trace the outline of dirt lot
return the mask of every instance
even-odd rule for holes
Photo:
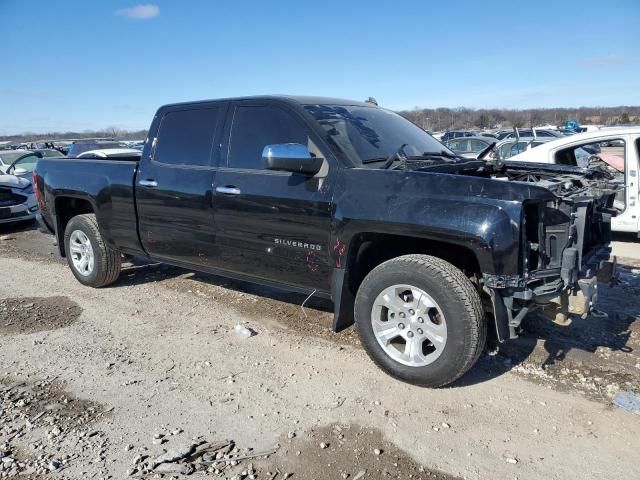
[[[613,289],[601,284],[601,307],[610,317],[577,322],[565,329],[531,318],[520,339],[497,352],[485,353],[477,366],[450,389],[428,390],[402,384],[384,375],[365,356],[352,329],[336,335],[330,331],[330,305],[314,299],[302,310],[303,297],[159,265],[129,264],[114,287],[98,290],[82,288],[57,256],[51,239],[30,228],[0,229],[0,477],[23,473],[23,478],[152,478],[151,467],[159,463],[164,476],[205,475],[214,478],[370,479],[381,478],[441,479],[530,478],[640,478],[637,449],[640,436],[640,417],[614,406],[610,400],[620,390],[640,392],[640,245],[631,238],[622,238],[613,246],[622,258],[622,284]],[[247,340],[236,335],[232,329],[240,321],[258,333]]]

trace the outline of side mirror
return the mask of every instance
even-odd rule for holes
[[[262,153],[263,164],[266,169],[284,171],[303,174],[312,176],[318,173],[322,166],[324,159],[320,157],[313,156],[305,145],[294,143],[289,143],[285,144],[275,144],[265,146]]]
[[[27,170],[23,168],[18,167],[14,169],[13,172],[14,175],[21,175],[29,172]]]

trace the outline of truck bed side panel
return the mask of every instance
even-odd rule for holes
[[[96,160],[67,159],[69,160],[55,159],[57,160],[42,160],[38,163],[37,172],[43,179],[46,186],[45,199],[47,212],[51,217],[65,214],[64,209],[65,199],[75,198],[88,201],[96,215],[103,239],[111,245],[128,253],[144,253],[139,241],[133,184],[138,162],[130,161]]]

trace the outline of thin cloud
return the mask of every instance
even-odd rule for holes
[[[152,4],[139,4],[131,7],[120,9],[115,12],[116,15],[125,17],[130,19],[143,20],[155,18],[159,15],[160,11],[159,6]]]
[[[52,97],[50,92],[34,90],[21,89],[9,88],[4,89],[0,90],[0,96],[15,97],[34,99],[48,99]]]
[[[611,54],[612,55],[596,56],[590,57],[583,60],[581,64],[585,66],[595,67],[599,67],[621,65],[631,63],[630,59],[623,57],[623,56]]]

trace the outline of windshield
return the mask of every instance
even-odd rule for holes
[[[362,165],[374,160],[385,160],[394,154],[401,146],[405,145],[402,151],[408,158],[421,156],[427,153],[438,153],[445,152],[451,155],[455,155],[447,148],[423,130],[399,115],[390,111],[375,107],[340,105],[306,105],[305,108],[324,129],[333,145],[356,165]]]

